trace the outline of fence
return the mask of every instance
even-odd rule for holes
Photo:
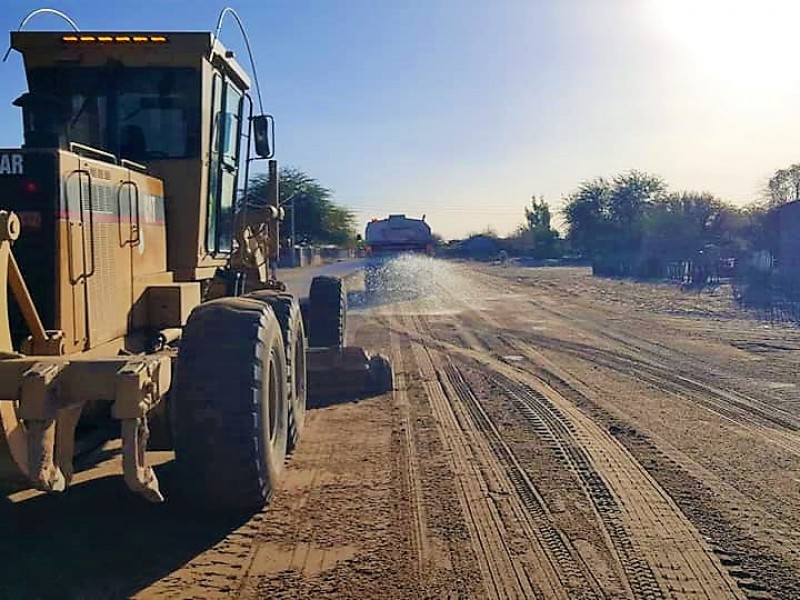
[[[731,279],[733,295],[739,305],[755,314],[758,318],[774,322],[800,322],[800,271],[791,270],[783,271],[774,264],[764,267],[756,267],[750,264],[742,264]]]
[[[294,257],[292,257],[292,250],[288,248],[282,249],[280,260],[278,266],[282,268],[315,266],[328,262],[355,257],[355,250],[326,247],[299,246],[294,248]]]

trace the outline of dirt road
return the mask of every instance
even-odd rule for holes
[[[758,323],[735,311],[720,293],[688,294],[670,287],[593,279],[585,269],[520,269],[411,260],[398,267],[402,290],[426,283],[412,299],[381,298],[367,303],[356,289],[351,297],[350,340],[393,357],[397,388],[391,395],[311,409],[304,441],[288,464],[285,485],[265,512],[246,520],[208,520],[167,506],[150,507],[128,497],[112,468],[82,474],[84,481],[63,498],[36,497],[0,506],[0,597],[351,598],[800,598],[800,401],[797,394],[800,330]],[[161,455],[160,474],[168,489],[170,457]]]

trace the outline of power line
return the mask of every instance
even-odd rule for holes
[[[488,207],[482,208],[447,206],[427,206],[413,207],[405,205],[400,209],[385,206],[381,207],[371,207],[340,205],[349,210],[360,213],[367,212],[376,212],[380,213],[387,212],[393,212],[397,210],[403,210],[406,214],[418,212],[421,213],[443,211],[452,211],[464,213],[479,214],[512,214],[524,217],[524,209],[501,209]]]

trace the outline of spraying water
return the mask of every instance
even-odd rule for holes
[[[352,308],[367,310],[380,307],[382,312],[395,312],[405,314],[451,314],[470,309],[480,309],[489,291],[470,276],[468,266],[417,254],[406,254],[374,262],[365,269],[365,290],[362,296],[351,304]]]

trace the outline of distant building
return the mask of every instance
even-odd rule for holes
[[[459,255],[465,258],[470,258],[478,260],[486,260],[496,258],[503,247],[500,241],[496,238],[487,235],[479,234],[462,241],[458,245],[457,251]]]

